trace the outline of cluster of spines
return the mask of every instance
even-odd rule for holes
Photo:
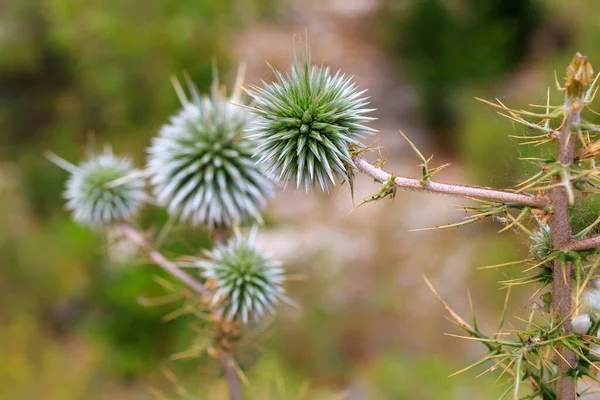
[[[258,143],[255,153],[259,160],[267,165],[268,172],[285,184],[295,180],[297,188],[302,185],[307,191],[318,183],[322,190],[326,191],[331,184],[335,185],[337,176],[347,181],[352,174],[348,171],[354,167],[349,146],[359,146],[358,139],[375,131],[368,127],[363,124],[373,119],[364,115],[373,110],[365,108],[369,103],[363,95],[366,91],[359,91],[353,80],[340,72],[332,74],[329,68],[311,65],[307,54],[302,62],[295,58],[290,71],[284,75],[275,69],[276,82],[259,87],[253,85],[248,91],[254,102],[250,109],[257,117],[250,129],[252,136]]]
[[[274,306],[280,301],[292,303],[286,296],[282,284],[285,279],[284,271],[280,262],[272,261],[270,255],[265,253],[255,245],[256,228],[246,237],[238,233],[224,244],[217,246],[211,250],[204,250],[204,257],[185,265],[200,268],[202,277],[209,281],[214,288],[214,293],[210,306],[216,308],[217,316],[227,321],[241,321],[246,324],[250,318],[258,320],[274,312]]]

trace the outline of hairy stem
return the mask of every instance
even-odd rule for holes
[[[551,190],[550,197],[553,210],[549,223],[554,249],[563,249],[572,239],[572,235],[569,217],[569,202],[568,193],[565,186],[568,182],[561,183],[561,176],[554,176],[554,183],[558,185]],[[566,335],[572,332],[571,318],[572,310],[571,278],[572,268],[571,263],[563,263],[560,259],[555,259],[553,268],[552,305],[559,321],[565,321],[563,329]],[[566,101],[565,108],[568,114],[560,130],[558,156],[558,162],[564,166],[570,165],[573,161],[577,138],[570,131],[572,126],[580,122],[580,109]],[[575,366],[577,361],[575,353],[559,344],[558,370],[559,378],[556,391],[558,400],[576,400],[576,387],[574,379],[566,374],[570,368]]]
[[[418,179],[402,177],[395,177],[394,183],[397,187],[410,190],[449,195],[458,197],[492,201],[503,203],[519,204],[537,208],[545,208],[548,204],[548,200],[544,198],[539,198],[531,195],[481,187],[447,184],[434,182],[430,180],[423,183]],[[383,183],[389,181],[392,175],[381,169],[371,164],[359,156],[354,156],[353,161],[358,170],[370,176],[376,180]]]

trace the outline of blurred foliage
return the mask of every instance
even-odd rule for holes
[[[168,77],[187,72],[204,92],[212,79],[212,59],[224,70],[234,70],[228,49],[235,30],[259,18],[270,17],[273,9],[272,0],[117,1],[24,0],[4,2],[0,23],[0,158],[11,163],[2,168],[6,180],[0,207],[11,231],[0,239],[1,259],[2,304],[11,304],[0,312],[0,318],[10,320],[9,330],[28,323],[29,328],[52,332],[59,338],[80,332],[100,349],[97,360],[109,372],[123,378],[130,378],[156,370],[160,362],[177,351],[183,350],[193,334],[185,317],[166,324],[160,319],[177,305],[145,308],[135,301],[138,296],[157,296],[165,291],[153,280],[157,268],[119,263],[108,260],[106,239],[70,222],[63,208],[62,192],[66,175],[43,158],[42,151],[50,148],[73,162],[78,162],[85,148],[111,143],[117,152],[130,151],[140,164],[150,138],[179,105]],[[206,233],[184,227],[171,233],[161,249],[170,256],[198,253],[210,244]],[[147,227],[165,225],[168,216],[160,210],[151,207],[143,213],[140,224]],[[22,392],[1,398],[41,398]],[[22,323],[13,318],[27,312],[29,318]],[[30,332],[21,337],[26,341],[38,341]],[[10,301],[21,297],[25,292],[30,294],[16,304]],[[65,393],[63,398],[81,398],[81,395]],[[96,135],[102,142],[94,145]],[[9,168],[16,163],[18,172]]]
[[[55,196],[62,180],[60,174],[50,168],[44,168],[45,160],[40,160],[39,149],[53,148],[69,159],[77,159],[81,148],[89,139],[88,132],[96,132],[105,141],[118,145],[119,151],[133,151],[138,158],[143,154],[139,149],[176,108],[178,104],[169,80],[169,76],[187,71],[203,91],[211,81],[211,59],[215,59],[226,71],[231,63],[227,49],[230,42],[232,29],[246,23],[252,15],[259,16],[269,5],[271,0],[241,1],[237,0],[143,1],[92,0],[81,3],[63,0],[24,0],[10,1],[4,5],[1,20],[0,51],[0,139],[3,144],[0,155],[20,163],[36,211],[46,213],[60,204],[60,196]],[[49,190],[47,198],[39,198],[38,184],[43,184]]]
[[[453,94],[459,91],[461,85],[498,79],[510,72],[528,55],[534,35],[545,21],[545,10],[538,0],[467,0],[454,2],[443,0],[425,0],[402,2],[384,0],[380,12],[381,23],[378,34],[380,40],[387,48],[392,56],[402,67],[418,90],[421,104],[420,110],[424,122],[438,137],[439,144],[449,148],[454,147],[455,143],[449,133],[456,131],[459,111]]]
[[[526,64],[511,74],[501,75],[487,83],[467,84],[453,90],[452,97],[460,116],[457,133],[452,135],[455,139],[457,151],[466,168],[468,181],[475,184],[499,187],[510,187],[531,176],[532,172],[539,170],[539,164],[518,159],[529,157],[546,157],[551,154],[549,145],[536,147],[520,146],[519,141],[508,137],[512,135],[521,136],[537,134],[531,130],[514,124],[500,116],[490,107],[475,100],[475,97],[490,99],[497,97],[504,103],[513,108],[530,108],[530,104],[545,105],[549,92],[551,105],[562,104],[564,95],[556,90],[554,83],[555,74],[561,81],[566,67],[575,53],[580,52],[589,58],[593,63],[600,59],[600,51],[594,38],[600,33],[600,20],[594,17],[600,10],[600,3],[587,0],[576,0],[569,5],[558,2],[548,1],[540,3],[544,8],[547,21],[535,41],[535,49],[530,49]],[[600,117],[588,113],[583,117],[594,123],[600,122]]]

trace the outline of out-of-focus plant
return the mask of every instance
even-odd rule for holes
[[[177,356],[181,358],[197,357],[208,354],[221,362],[232,400],[241,398],[240,378],[244,376],[235,358],[236,347],[247,333],[263,325],[267,315],[272,314],[280,300],[291,304],[284,291],[285,272],[281,265],[254,244],[255,229],[246,237],[240,231],[239,224],[260,220],[260,213],[273,191],[272,184],[255,158],[256,144],[245,131],[251,116],[246,109],[231,102],[241,103],[241,86],[243,73],[239,74],[232,97],[225,96],[225,87],[219,86],[216,70],[211,94],[203,97],[187,77],[191,98],[187,98],[178,82],[173,83],[182,103],[182,109],[161,130],[148,151],[148,165],[144,171],[134,169],[130,161],[107,152],[98,156],[92,155],[77,167],[53,153],[47,153],[50,160],[70,173],[65,198],[74,220],[82,224],[107,231],[113,236],[119,236],[143,250],[154,263],[187,287],[181,287],[160,281],[171,292],[166,299],[184,301],[182,309],[166,316],[167,321],[183,314],[193,316],[202,328],[200,336],[190,350]],[[157,250],[149,239],[135,225],[136,212],[146,198],[144,188],[146,179],[154,185],[155,202],[166,206],[172,218],[167,228],[178,218],[204,224],[212,232],[214,248],[200,256],[190,255],[186,261],[171,261]],[[144,300],[150,304],[163,303],[165,299],[153,300]],[[159,233],[163,238],[168,229]],[[184,267],[196,272],[191,275]]]
[[[592,311],[580,317],[582,299],[594,299],[593,282],[598,276],[600,237],[597,233],[600,215],[582,207],[585,199],[600,194],[600,171],[595,164],[600,151],[600,127],[585,120],[598,87],[590,61],[578,53],[567,68],[564,86],[555,85],[564,95],[564,104],[552,105],[549,92],[547,102],[530,111],[509,108],[501,102],[484,102],[515,123],[526,126],[526,134],[518,138],[527,146],[556,143],[558,149],[553,157],[526,159],[538,166],[539,171],[510,190],[436,183],[431,179],[442,167],[430,167],[430,161],[403,135],[419,158],[422,175],[419,179],[401,177],[384,171],[381,158],[373,165],[362,158],[373,146],[347,143],[352,162],[346,162],[344,180],[356,169],[382,183],[378,192],[361,203],[395,197],[399,188],[475,199],[477,206],[463,206],[470,215],[460,222],[436,228],[449,228],[467,225],[489,218],[504,224],[501,231],[514,230],[525,232],[530,238],[531,258],[510,264],[528,264],[521,276],[500,283],[507,291],[506,304],[512,287],[529,284],[536,285],[542,306],[534,308],[521,327],[506,329],[506,309],[500,316],[499,332],[489,335],[479,329],[474,311],[472,323],[468,323],[453,311],[426,280],[455,323],[467,333],[464,338],[481,342],[488,350],[482,359],[458,372],[463,372],[487,363],[492,365],[483,373],[498,370],[508,383],[504,398],[511,393],[514,399],[533,398],[572,400],[590,389],[578,389],[577,381],[587,378],[597,381],[600,318]],[[297,143],[311,141],[314,125],[319,131],[311,150],[317,165],[327,171],[340,152],[319,152],[319,147],[341,135],[353,137],[355,126],[346,126],[341,118],[345,103],[356,100],[351,94],[336,89],[334,77],[321,77],[322,69],[302,67],[296,59],[287,77],[276,71],[278,82],[261,89],[249,90],[256,104],[252,109],[258,119],[253,128],[254,136],[264,141],[257,149],[257,155],[273,160],[287,160],[280,177],[286,183],[293,175],[284,173],[290,170],[313,186],[319,177],[310,170],[318,167],[302,163],[297,155],[305,149]],[[325,123],[315,120],[316,115],[337,115]],[[333,103],[323,103],[322,98],[335,98]],[[286,111],[285,122],[276,124]],[[305,63],[310,64],[307,53]],[[526,384],[530,389],[525,395]]]
[[[457,86],[496,78],[512,71],[525,57],[535,34],[545,21],[542,1],[534,0],[491,0],[487,1],[471,0],[452,2],[441,0],[427,0],[400,2],[382,1],[378,16],[377,33],[380,41],[390,52],[406,72],[417,89],[421,103],[419,110],[424,123],[435,133],[439,143],[447,148],[455,144],[447,132],[453,132],[458,125],[460,110],[456,109],[455,93]]]

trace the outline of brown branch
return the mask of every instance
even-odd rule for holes
[[[570,240],[561,248],[565,251],[580,251],[593,249],[600,248],[600,235],[596,235],[584,239],[578,240]]]
[[[405,189],[431,193],[444,194],[458,197],[492,201],[502,203],[517,204],[540,208],[545,208],[548,204],[548,200],[544,198],[539,198],[531,195],[500,190],[490,188],[459,185],[439,183],[429,180],[424,183],[417,179],[402,177],[395,177],[394,183],[397,187]],[[353,156],[354,165],[362,172],[383,183],[389,181],[392,175],[381,169],[371,164],[359,156]]]
[[[563,249],[572,239],[572,235],[569,216],[569,200],[566,188],[561,184],[561,176],[555,176],[553,179],[556,186],[551,190],[550,195],[553,211],[549,223],[554,249]],[[558,320],[565,321],[564,328],[565,335],[572,332],[571,318],[572,310],[571,278],[572,272],[572,266],[570,262],[564,263],[557,258],[553,264],[552,306],[557,315]],[[560,130],[558,156],[558,162],[564,166],[570,165],[573,161],[577,138],[571,134],[571,127],[580,121],[580,107],[570,104],[568,97],[565,104],[567,115]],[[558,369],[559,379],[556,387],[557,399],[562,400],[576,400],[576,388],[574,379],[566,374],[572,366],[576,365],[577,359],[575,353],[562,345],[559,345]]]

